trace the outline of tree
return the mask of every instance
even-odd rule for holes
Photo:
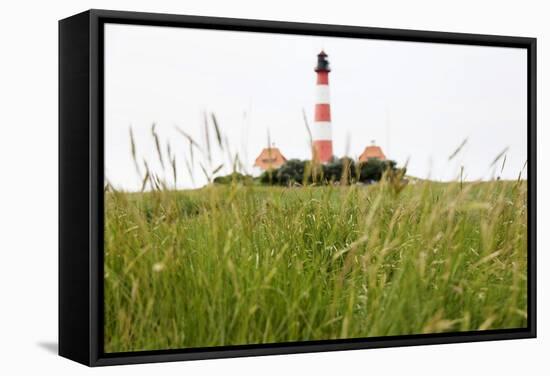
[[[369,183],[381,180],[384,173],[388,170],[396,170],[396,161],[387,160],[383,161],[375,158],[371,158],[366,162],[361,162],[359,165],[359,181],[365,183]]]
[[[306,167],[307,162],[296,159],[289,160],[279,168],[276,174],[277,179],[277,183],[283,185],[287,185],[291,183],[296,183],[303,184],[304,175]]]
[[[311,161],[304,161],[296,159],[291,159],[279,168],[266,171],[263,172],[259,179],[262,184],[278,185],[282,185],[286,186],[295,183],[302,184],[310,182],[325,185],[337,182],[343,182],[344,184],[360,182],[365,183],[371,183],[375,181],[379,181],[387,170],[396,171],[396,162],[391,160],[383,161],[376,159],[370,159],[366,162],[361,162],[357,163],[349,157],[342,157],[344,158],[335,159],[331,162],[324,165],[311,165]]]

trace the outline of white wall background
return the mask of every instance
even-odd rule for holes
[[[550,175],[546,167],[550,161],[548,132],[544,127],[550,107],[550,77],[546,70],[550,63],[550,26],[545,1],[468,0],[445,2],[440,0],[392,1],[328,1],[318,0],[288,1],[221,0],[153,1],[134,0],[108,1],[61,0],[56,2],[24,1],[3,3],[0,31],[0,92],[2,125],[0,129],[0,229],[0,375],[34,374],[63,375],[102,374],[106,375],[193,374],[279,375],[286,374],[341,375],[345,373],[381,375],[404,374],[435,375],[494,374],[502,375],[549,374],[550,329],[549,314],[550,259],[546,251],[549,247],[549,200],[543,193],[550,190]],[[294,355],[89,369],[53,355],[57,340],[57,20],[92,7],[114,9],[341,24],[446,31],[533,36],[538,38],[538,79],[539,169],[538,173],[539,281],[539,339],[527,340]]]

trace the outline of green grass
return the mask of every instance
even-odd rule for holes
[[[190,191],[157,191],[145,193],[106,192],[105,204],[105,351],[115,352],[265,343],[525,327],[527,292],[527,257],[526,182],[437,183],[425,181],[405,187],[398,195],[389,182],[368,186],[313,187],[293,188],[249,186],[212,186]]]

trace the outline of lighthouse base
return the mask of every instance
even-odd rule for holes
[[[333,153],[332,142],[331,140],[317,140],[313,142],[314,152],[314,159],[319,162],[325,164],[323,163],[328,163],[332,161],[333,157]]]

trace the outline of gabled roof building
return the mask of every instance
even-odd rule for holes
[[[287,160],[282,154],[278,148],[274,147],[269,147],[263,149],[255,161],[254,166],[259,168],[264,171],[266,170],[278,168],[284,164]]]
[[[375,145],[373,140],[371,145],[366,147],[362,154],[359,157],[359,162],[366,162],[371,159],[377,159],[382,161],[386,160],[386,156],[385,155],[380,147]]]

